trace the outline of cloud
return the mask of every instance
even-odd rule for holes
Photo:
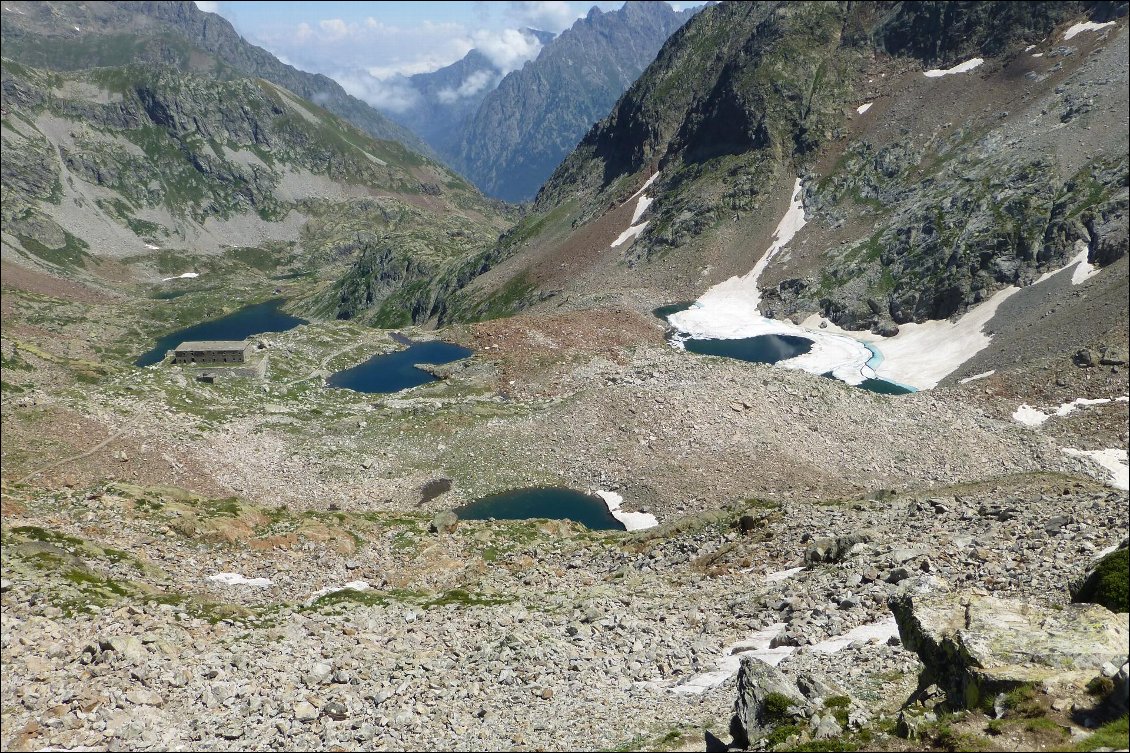
[[[330,76],[339,83],[346,92],[380,109],[395,113],[402,113],[412,109],[420,103],[421,95],[401,76],[381,80],[371,75],[366,71],[337,71]]]
[[[320,20],[318,24],[324,34],[327,40],[332,41],[338,40],[351,34],[351,28],[346,22],[339,18]]]
[[[572,3],[561,0],[536,0],[527,2],[521,2],[513,1],[508,3],[509,16],[523,25],[547,31],[559,32],[569,27],[578,18],[583,17],[584,13],[578,13]]]
[[[536,37],[521,32],[515,29],[506,29],[501,31],[478,31],[472,36],[473,46],[485,55],[498,70],[504,74],[521,67],[525,62],[536,57],[542,46]]]
[[[218,0],[195,0],[195,4],[200,11],[211,13],[219,13],[219,4]]]
[[[490,61],[495,70],[479,73],[440,94],[441,100],[450,102],[479,93],[497,84],[503,75],[517,69],[540,53],[542,46],[536,37],[515,28],[470,30],[460,23],[425,21],[409,26],[387,24],[374,17],[355,19],[332,17],[260,29],[249,38],[296,68],[325,74],[339,82],[349,93],[378,108],[400,114],[419,104],[421,96],[406,78],[414,74],[431,72],[460,60],[475,47]],[[534,3],[528,18],[562,15],[555,3]]]
[[[482,70],[473,73],[457,88],[444,89],[437,92],[436,97],[442,104],[451,104],[459,99],[472,96],[491,87],[498,82],[499,75],[490,71]]]

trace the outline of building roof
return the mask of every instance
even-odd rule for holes
[[[183,342],[174,350],[179,351],[226,351],[235,350],[242,351],[246,348],[248,344],[246,340],[237,341],[229,340],[209,340],[207,341],[189,341]]]

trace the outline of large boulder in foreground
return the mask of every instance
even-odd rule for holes
[[[741,659],[737,680],[737,695],[730,730],[735,745],[744,748],[749,746],[750,742],[764,735],[772,726],[783,721],[787,706],[791,704],[800,707],[805,706],[805,700],[795,684],[791,682],[776,668],[754,657],[746,657]]]
[[[1042,607],[1026,602],[966,593],[935,593],[894,595],[889,603],[898,625],[903,645],[917,653],[925,666],[924,681],[936,683],[946,691],[950,704],[974,709],[997,694],[1030,683],[1085,685],[1106,662],[1114,662],[1118,667],[1125,659],[1130,638],[1130,615],[1113,613],[1100,605],[1070,604],[1061,610]]]

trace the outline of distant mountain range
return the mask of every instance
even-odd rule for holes
[[[698,10],[675,11],[666,2],[629,1],[620,10],[604,13],[597,7],[558,36],[530,29],[522,30],[544,44],[537,58],[505,76],[477,49],[458,62],[435,72],[408,77],[404,83],[418,94],[417,105],[400,113],[384,110],[390,118],[413,130],[446,161],[489,195],[513,202],[528,201],[594,122],[602,118],[653,59],[667,38]]]

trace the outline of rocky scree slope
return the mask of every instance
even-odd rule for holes
[[[1123,24],[1075,38],[1062,52],[1058,40],[1071,22],[1120,18],[1125,6],[1115,3],[921,3],[726,3],[706,9],[676,32],[607,118],[595,125],[539,192],[533,211],[493,251],[487,263],[496,269],[451,302],[451,318],[486,316],[531,305],[563,291],[580,300],[589,286],[603,294],[640,286],[667,300],[695,297],[712,282],[751,270],[781,212],[783,193],[797,175],[804,176],[806,211],[814,218],[768,277],[765,311],[779,315],[819,313],[850,329],[957,315],[1005,285],[1026,283],[1077,255],[1076,242],[1088,245],[1092,264],[1109,264],[1125,251],[1126,195],[1125,120],[1114,116],[1126,78],[1114,47],[1096,52],[1114,61],[1107,71],[1097,59],[1084,76],[1071,77],[1106,39],[1115,40]],[[925,83],[949,85],[956,77],[926,78],[922,71],[995,55],[985,66],[1016,92],[1024,114],[1008,116],[976,92],[981,73],[966,74],[964,94],[923,92]],[[610,253],[607,246],[629,222],[620,208],[658,170],[641,235]],[[547,274],[553,258],[538,256],[549,241],[561,259],[587,255],[590,273]],[[887,128],[879,114],[885,109],[903,119]],[[1039,64],[1039,69],[1006,67],[1021,58]],[[1046,40],[1040,59],[1023,51]],[[1022,127],[1021,119],[1040,119],[1037,126]],[[856,109],[874,102],[866,116]]]
[[[17,0],[4,6],[0,34],[5,56],[32,66],[60,70],[120,66],[132,63],[158,63],[223,77],[259,77],[275,83],[353,123],[374,138],[398,141],[414,151],[435,157],[427,145],[410,131],[394,122],[360,100],[347,94],[336,82],[325,76],[301,71],[283,63],[268,52],[245,41],[227,20],[216,14],[202,11],[192,2],[25,2]]]
[[[377,141],[330,113],[263,79],[215,79],[148,64],[51,74],[4,59],[2,73],[3,117],[3,209],[5,250],[56,275],[84,275],[92,258],[126,258],[145,264],[170,253],[188,257],[242,247],[256,248],[267,255],[296,254],[327,276],[337,274],[372,249],[394,247],[397,252],[381,257],[383,289],[367,294],[374,305],[403,288],[429,280],[450,261],[490,242],[504,224],[491,203],[452,172],[392,141]],[[310,305],[334,314],[351,299],[330,287]]]
[[[507,76],[488,94],[462,130],[459,143],[449,146],[434,144],[444,157],[489,195],[513,202],[531,200],[539,187],[595,121],[605,115],[618,98],[655,57],[665,40],[694,14],[695,10],[675,11],[667,3],[630,1],[617,11],[605,13],[594,7],[589,14],[544,46],[538,57]]]

